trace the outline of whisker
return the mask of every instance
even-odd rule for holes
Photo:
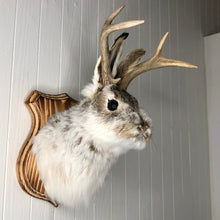
[[[152,149],[155,151],[153,152],[157,151],[158,147],[158,146],[154,138],[152,136],[150,140],[151,140],[151,142],[150,146],[152,146]]]

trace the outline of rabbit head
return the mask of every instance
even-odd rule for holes
[[[143,20],[131,21],[124,22],[117,24],[112,24],[113,19],[117,16],[124,6],[122,6],[112,14],[109,17],[104,24],[101,33],[100,42],[101,56],[97,62],[94,73],[93,82],[85,87],[82,93],[86,98],[85,105],[87,105],[93,113],[91,115],[93,120],[88,119],[88,122],[91,132],[98,134],[94,139],[99,139],[109,144],[114,143],[125,151],[131,148],[138,149],[142,149],[150,138],[152,134],[152,125],[150,117],[140,108],[137,100],[127,92],[127,88],[130,82],[141,73],[154,69],[169,66],[178,66],[192,68],[196,68],[196,66],[180,61],[168,59],[161,56],[162,48],[168,33],[165,34],[160,43],[153,57],[141,63],[138,63],[141,58],[146,52],[142,49],[136,49],[132,51],[120,62],[119,61],[122,54],[122,45],[124,40],[128,37],[128,33],[121,34],[115,41],[111,48],[109,48],[108,41],[109,34],[118,30],[138,25],[143,23]]]
[[[98,140],[104,144],[105,148],[109,146],[120,154],[125,152],[130,149],[143,149],[150,138],[152,134],[152,125],[151,120],[147,113],[145,113],[143,109],[140,108],[138,102],[135,97],[128,93],[125,89],[121,89],[117,83],[111,83],[107,85],[103,86],[102,82],[100,79],[101,75],[99,70],[101,63],[99,58],[94,72],[93,82],[85,87],[82,93],[86,98],[82,103],[82,108],[88,108],[85,110],[91,114],[87,114],[87,118],[86,123],[89,128],[89,133],[93,133],[93,139]]]

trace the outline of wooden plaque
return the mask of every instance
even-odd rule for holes
[[[65,110],[78,103],[73,99],[66,94],[65,93],[57,95],[51,95],[45,94],[35,90],[29,96],[26,100],[25,103],[31,114],[32,120],[32,124],[31,129],[27,138],[20,150],[17,160],[16,167],[17,178],[20,185],[23,190],[32,196],[49,202],[57,208],[58,204],[52,201],[47,197],[43,183],[40,178],[36,163],[35,158],[31,151],[32,147],[32,142],[33,138],[38,132],[42,127],[51,115],[57,112]]]

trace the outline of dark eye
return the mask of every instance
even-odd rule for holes
[[[113,100],[108,100],[108,108],[111,112],[112,111],[116,110],[118,106],[118,102],[116,100],[112,99]]]

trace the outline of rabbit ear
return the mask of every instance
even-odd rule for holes
[[[120,79],[120,78],[115,79],[115,77],[117,73],[117,69],[119,62],[119,60],[122,54],[122,45],[123,41],[127,38],[129,34],[127,33],[122,33],[121,35],[116,38],[114,43],[109,51],[110,70],[112,80],[116,81],[113,83],[117,83]],[[103,87],[106,85],[103,85],[103,77],[102,73],[103,67],[102,59],[98,59],[95,69],[94,74],[93,83],[97,83],[98,81],[99,87]]]
[[[101,77],[101,56],[100,56],[97,61],[94,71],[94,73],[92,83],[91,83],[87,85],[86,86],[81,92],[81,94],[85,97],[92,99],[97,92],[102,86],[101,81],[102,80]]]
[[[117,69],[119,62],[119,60],[122,54],[122,48],[123,41],[127,38],[129,34],[127,33],[122,33],[121,35],[116,38],[114,43],[111,48],[109,52],[110,61],[110,65],[111,75],[114,80],[118,81],[121,79],[115,79],[115,77],[117,73]],[[93,82],[95,84],[100,87],[101,87],[105,86],[101,83],[103,82],[102,77],[102,62],[101,58],[99,58],[96,65],[94,73]]]
[[[114,43],[111,48],[109,52],[110,58],[110,65],[112,78],[114,79],[117,73],[118,63],[119,65],[119,60],[121,56],[122,52],[122,47],[123,41],[127,38],[129,34],[127,33],[123,33],[115,39]],[[94,96],[100,88],[104,87],[103,86],[102,81],[103,83],[102,76],[102,66],[101,57],[98,58],[94,71],[93,81],[94,82],[88,85],[82,90],[81,94],[86,97],[90,98],[94,97]],[[120,79],[119,77],[118,82]]]
[[[122,54],[122,48],[123,50],[122,45],[123,41],[128,37],[129,33],[123,33],[116,39],[115,40],[115,41],[110,50],[110,66],[112,77],[115,78],[117,72],[117,68],[118,66],[119,60]]]

